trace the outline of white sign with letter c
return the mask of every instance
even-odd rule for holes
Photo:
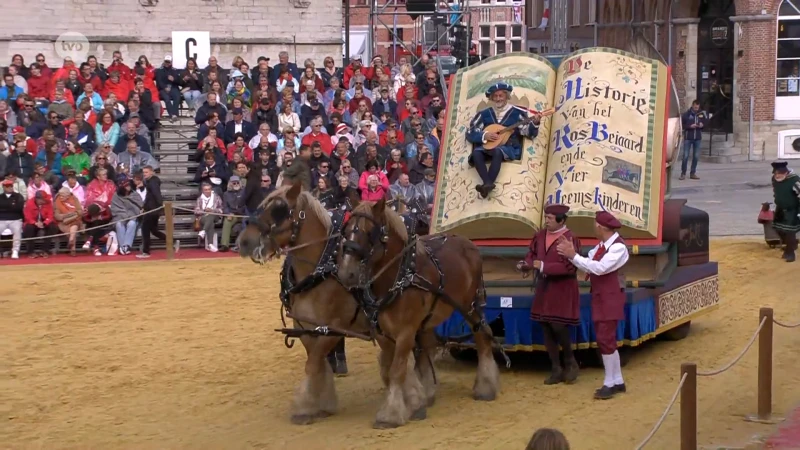
[[[194,58],[197,63],[199,69],[207,67],[209,59],[211,55],[210,33],[203,31],[172,31],[172,49],[173,67],[180,69],[185,69],[188,58]]]

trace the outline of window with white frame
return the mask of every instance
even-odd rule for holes
[[[488,8],[481,8],[479,11],[479,19],[481,23],[491,22],[491,10]]]
[[[481,4],[487,5],[485,4],[491,4],[491,0],[481,0]]]
[[[502,40],[498,41],[496,41],[496,54],[498,55],[506,53],[506,41]]]
[[[775,115],[775,120],[793,120],[800,119],[800,0],[783,0],[779,10],[777,40],[777,51]]]
[[[522,25],[511,25],[511,38],[522,38]]]
[[[511,51],[513,52],[517,52],[521,51],[522,45],[522,41],[520,40],[514,40],[509,42],[511,42]]]
[[[481,41],[480,44],[480,53],[481,57],[485,58],[491,56],[491,42],[487,40],[488,41]]]
[[[491,31],[490,26],[486,25],[481,25],[479,28],[479,38],[482,39],[490,39],[491,37]]]
[[[596,23],[597,21],[597,4],[598,0],[589,0],[589,6],[588,11],[589,15],[588,19],[588,23]]]
[[[496,32],[495,37],[498,39],[505,39],[506,37],[506,26],[504,25],[498,25],[494,28],[496,28]]]
[[[571,3],[572,12],[571,16],[571,26],[581,26],[581,0],[573,0]]]

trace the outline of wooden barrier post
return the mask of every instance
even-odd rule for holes
[[[680,420],[681,450],[697,450],[697,365],[694,363],[683,363],[681,366],[681,378],[686,374],[686,379],[681,390]]]
[[[764,325],[760,333],[758,346],[759,350],[758,359],[758,419],[763,420],[770,420],[772,413],[772,380],[773,358],[773,312],[772,308],[762,307],[759,314],[759,324],[766,318]]]
[[[174,260],[174,241],[173,237],[174,229],[174,213],[172,201],[164,201],[165,223],[165,230],[166,260]]]

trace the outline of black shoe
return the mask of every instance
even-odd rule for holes
[[[786,262],[794,262],[796,258],[795,253],[794,251],[788,253],[787,254],[786,259],[785,257]]]
[[[228,252],[230,250],[228,246],[222,245],[219,249],[220,252]]]
[[[620,384],[613,386],[612,390],[613,388],[614,393],[626,393],[626,387],[624,383],[622,384]]]
[[[564,372],[560,366],[555,366],[552,370],[550,375],[544,382],[545,385],[553,385],[561,383],[564,381]]]
[[[485,192],[486,190],[487,196],[493,190],[494,190],[496,186],[494,183],[489,183],[491,184],[486,184],[484,187]]]
[[[567,384],[571,384],[576,382],[579,374],[579,366],[577,362],[573,357],[571,361],[567,361],[566,368],[564,374],[564,380]]]
[[[615,387],[609,387],[604,385],[599,389],[595,391],[594,396],[595,399],[605,400],[610,399],[616,394]]]
[[[782,254],[782,259],[787,260],[789,253],[787,250],[784,250]]]
[[[481,184],[477,184],[475,185],[475,189],[482,197],[483,195],[483,185]]]
[[[347,376],[348,372],[347,364],[345,359],[339,359],[337,358],[335,362],[335,366],[334,373],[335,375],[340,377]]]

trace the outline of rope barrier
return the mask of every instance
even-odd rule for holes
[[[143,212],[135,216],[124,219],[119,220],[98,226],[83,229],[79,229],[77,232],[83,233],[91,231],[102,228],[114,226],[119,223],[126,222],[130,221],[149,214],[157,212],[165,208],[161,206],[157,208],[149,211]],[[43,239],[50,239],[67,236],[71,235],[73,233],[68,232],[58,234],[40,237],[26,238],[21,238],[19,242],[35,241]]]
[[[674,405],[677,400],[683,386],[687,378],[687,374],[684,373],[671,399],[666,408],[659,419],[655,424],[649,433],[635,449],[636,450],[640,450],[644,448],[647,443],[651,440],[660,428],[665,420],[668,414]]]
[[[235,218],[250,219],[252,216],[243,215],[227,214],[212,212],[203,212],[202,215],[209,215],[221,217],[230,217]],[[191,213],[197,215],[195,210],[187,208],[174,206],[173,205],[173,209],[177,211],[182,211]]]
[[[790,329],[800,327],[800,323],[794,324],[786,324],[779,321],[775,319],[773,319],[773,323],[781,327]]]
[[[725,372],[731,368],[741,360],[741,359],[752,346],[760,333],[766,322],[767,318],[765,316],[761,321],[759,326],[745,347],[735,359],[725,366],[717,370],[708,372],[702,372],[698,371],[696,376],[709,377],[714,376]]]

